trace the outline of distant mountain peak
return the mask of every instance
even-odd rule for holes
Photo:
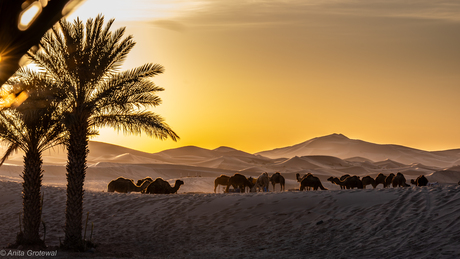
[[[321,137],[318,138],[336,138],[345,139],[349,139],[348,137],[340,133],[335,133]]]

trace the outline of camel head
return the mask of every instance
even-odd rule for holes
[[[184,182],[183,181],[178,179],[178,180],[175,181],[175,186],[179,186],[184,185]]]

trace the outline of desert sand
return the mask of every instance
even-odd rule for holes
[[[460,186],[456,184],[460,179],[460,156],[458,150],[439,152],[421,151],[399,146],[391,146],[394,153],[388,152],[388,145],[383,145],[388,158],[377,160],[380,146],[376,144],[369,151],[369,143],[335,134],[305,142],[304,149],[296,147],[298,152],[277,150],[264,157],[263,152],[252,154],[226,147],[210,150],[197,147],[187,147],[151,154],[103,143],[91,142],[85,186],[84,211],[89,213],[89,222],[86,236],[99,246],[85,253],[71,253],[58,250],[56,258],[241,258],[460,258]],[[52,251],[64,237],[63,227],[65,222],[65,151],[58,149],[45,153],[44,174],[42,192],[44,196],[43,220],[46,225],[46,243]],[[18,217],[22,207],[21,186],[22,154],[15,154],[0,167],[0,214],[1,226],[0,245],[2,249],[14,241],[19,229]],[[238,172],[254,178],[266,171],[271,175],[278,170],[286,179],[286,192],[280,192],[278,184],[275,191],[254,193],[224,193],[221,185],[214,194],[214,179],[221,174],[232,175]],[[433,186],[426,187],[384,188],[380,185],[376,188],[345,190],[327,181],[327,177],[348,174],[374,177],[379,173],[389,174],[403,172],[408,182],[420,175],[425,175]],[[107,193],[107,183],[120,176],[136,180],[149,176],[153,178],[161,177],[173,184],[177,178],[185,182],[176,194],[164,195]],[[299,192],[295,174],[309,172],[319,177],[327,190]],[[354,153],[350,146],[359,151],[359,143],[364,144],[362,153]],[[315,150],[308,143],[313,143],[318,153],[304,154]],[[414,163],[408,163],[411,156]],[[94,227],[91,237],[91,223]]]

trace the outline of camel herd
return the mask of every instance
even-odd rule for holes
[[[270,178],[266,171],[255,179],[251,177],[247,178],[243,175],[237,173],[232,176],[222,175],[216,178],[214,184],[214,193],[219,185],[222,185],[226,187],[224,192],[229,192],[231,185],[235,191],[245,192],[247,186],[250,192],[268,191],[269,182],[271,182],[273,186],[273,190],[275,190],[275,184],[280,182],[280,190],[284,192],[285,182],[285,178],[278,172],[274,173]],[[411,186],[406,183],[406,179],[402,173],[398,172],[396,175],[392,173],[387,176],[381,173],[377,175],[375,179],[370,176],[366,176],[361,179],[359,176],[352,176],[348,174],[339,177],[329,177],[327,180],[334,184],[339,185],[343,189],[351,189],[356,188],[361,189],[365,189],[368,184],[375,188],[380,184],[385,188],[392,186],[395,187],[406,187]],[[327,190],[322,184],[320,179],[312,174],[308,173],[302,176],[298,172],[296,175],[296,179],[300,184],[299,191],[310,190]],[[411,183],[417,186],[427,186],[428,182],[427,178],[423,175],[421,175],[415,180],[411,180]]]
[[[224,192],[230,192],[230,187],[233,187],[233,190],[235,191],[245,192],[246,187],[248,187],[250,191],[264,191],[264,192],[269,190],[269,184],[271,181],[274,191],[276,184],[280,184],[280,191],[285,191],[285,178],[278,172],[274,173],[270,178],[266,171],[257,178],[251,178],[253,177],[246,178],[244,175],[237,173],[232,176],[222,175],[216,178],[214,182],[214,192],[216,192],[216,188],[221,185],[226,187]]]
[[[269,185],[271,182],[274,192],[276,184],[280,185],[280,191],[285,191],[285,178],[278,172],[275,173],[270,177],[266,171],[256,178],[247,177],[236,172],[233,176],[221,175],[214,180],[214,193],[219,185],[225,186],[225,192],[245,192],[247,187],[250,192],[264,192],[269,191]],[[139,180],[135,184],[133,179],[120,177],[108,183],[108,192],[118,192],[122,193],[139,192],[149,194],[170,194],[177,193],[179,187],[185,183],[181,180],[176,180],[173,187],[166,181],[161,178],[154,179],[147,177]],[[359,176],[352,176],[348,174],[339,177],[329,177],[327,180],[334,184],[339,185],[341,189],[354,189],[352,188],[365,189],[368,184],[375,188],[380,184],[385,188],[392,186],[395,187],[408,187],[405,177],[399,171],[396,175],[392,173],[387,176],[381,173],[377,175],[375,179],[370,176],[366,176],[361,179]],[[319,178],[309,173],[302,176],[298,172],[295,179],[300,183],[299,191],[310,190],[327,190],[322,184]],[[424,175],[420,175],[417,179],[411,181],[411,183],[417,186],[427,186],[428,180]]]
[[[380,184],[382,184],[384,188],[390,187],[391,185],[394,187],[409,187],[403,174],[399,172],[397,174],[391,173],[387,176],[381,173],[378,174],[375,179],[369,176],[366,176],[361,179],[357,176],[344,175],[339,178],[335,177],[329,177],[327,180],[341,187],[341,189],[351,189],[355,188],[364,189],[367,185],[371,185],[374,189]],[[417,186],[427,186],[428,182],[427,178],[423,175],[421,175],[415,180],[411,180],[411,183]]]
[[[177,193],[178,189],[185,183],[181,180],[176,180],[175,184],[173,187],[166,181],[161,178],[158,178],[154,180],[152,178],[148,177],[138,180],[137,184],[135,184],[133,179],[123,178],[125,177],[120,177],[111,181],[108,185],[108,192],[117,192],[124,193],[135,192],[139,192],[149,194],[170,194]]]

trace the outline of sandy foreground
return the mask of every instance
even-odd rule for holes
[[[89,221],[85,237],[98,245],[95,249],[82,253],[71,253],[58,250],[57,255],[50,258],[344,258],[460,258],[460,186],[456,184],[460,179],[459,150],[414,157],[419,163],[407,164],[392,160],[373,160],[364,156],[347,159],[319,155],[279,158],[267,158],[227,148],[209,150],[187,147],[152,155],[106,144],[92,143],[85,184],[84,209],[84,221],[89,211]],[[42,192],[44,196],[43,220],[46,225],[46,243],[53,252],[64,237],[66,191],[65,154],[57,152],[46,156]],[[22,156],[19,154],[10,158],[0,169],[0,253],[23,253],[26,258],[28,251],[4,249],[9,243],[13,243],[19,230],[19,214],[22,209],[21,184]],[[423,173],[434,186],[427,187],[384,188],[343,190],[326,180],[329,176],[339,176],[346,173],[363,177],[367,175],[374,177],[379,173],[389,174],[403,171],[408,183]],[[236,171],[255,178],[265,170],[271,174],[278,170],[286,177],[286,192],[279,192],[279,185],[264,193],[223,193],[221,185],[214,194],[214,179],[221,174],[233,175]],[[149,176],[153,178],[161,177],[173,184],[177,178],[184,181],[177,194],[165,195],[107,193],[107,183],[120,176],[137,180]],[[298,192],[299,185],[295,177],[295,172],[310,172],[319,177],[327,190]],[[392,157],[396,158],[406,149],[398,149]],[[2,258],[17,258],[22,256],[6,256]],[[95,229],[91,237],[91,224]],[[40,231],[43,238],[43,227]]]
[[[136,193],[122,194],[97,191],[85,191],[84,211],[89,213],[89,222],[94,224],[92,240],[99,245],[94,251],[77,254],[58,251],[58,258],[65,258],[69,256],[85,258],[112,258],[116,257],[137,258],[460,258],[460,187],[453,184],[435,187],[422,187],[352,190],[330,190],[324,191],[252,193],[241,194],[187,193],[168,195],[149,195]],[[3,248],[14,240],[19,228],[18,215],[21,208],[21,183],[2,180],[0,184],[1,227],[0,244]],[[46,242],[49,247],[57,246],[64,235],[65,187],[44,186],[42,190],[45,195],[43,217],[47,227]],[[85,237],[90,238],[90,226]]]

